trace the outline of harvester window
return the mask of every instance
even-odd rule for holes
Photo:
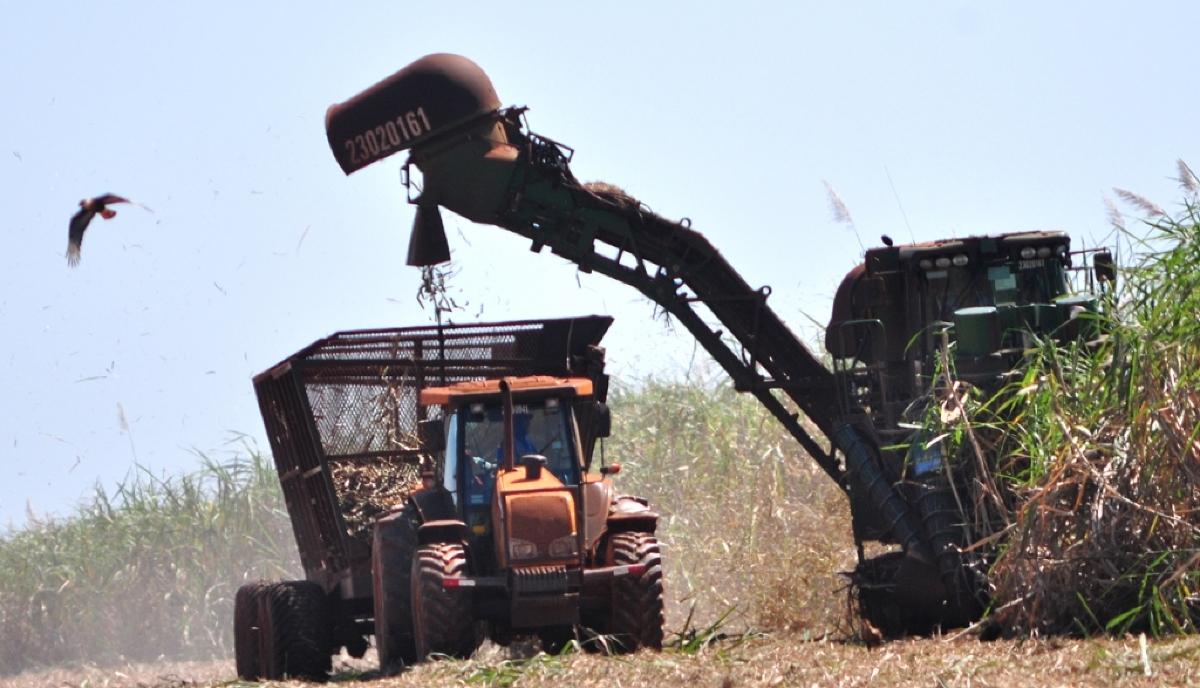
[[[1018,303],[1049,303],[1056,297],[1062,295],[1066,289],[1065,280],[1061,264],[1054,258],[1028,260],[1022,261],[1017,273],[1018,287]]]

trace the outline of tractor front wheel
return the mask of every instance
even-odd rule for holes
[[[633,652],[640,648],[661,649],[663,642],[663,627],[665,620],[663,573],[659,543],[652,534],[637,532],[624,532],[613,535],[611,545],[611,566],[640,565],[644,567],[640,574],[621,577],[614,582],[609,622],[605,632],[610,634],[614,645],[611,649],[620,652]]]
[[[410,579],[413,568],[414,554],[418,545],[417,536],[420,520],[415,508],[410,502],[399,512],[379,520],[374,527],[372,554],[372,569],[375,636],[381,671],[388,674],[416,662],[411,596],[412,590]]]
[[[456,658],[468,658],[478,645],[469,589],[458,588],[448,589],[443,586],[443,580],[468,574],[466,552],[461,544],[435,543],[421,546],[413,559],[411,578],[412,591],[413,623],[417,661],[424,660],[435,654]]]

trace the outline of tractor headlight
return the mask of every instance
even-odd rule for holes
[[[1028,260],[1035,258],[1037,253],[1036,248],[1031,246],[1026,246],[1021,249],[1019,254],[1021,259]]]
[[[532,559],[538,557],[538,550],[536,544],[530,541],[521,539],[514,538],[510,540],[509,548],[510,550],[510,558],[514,560]]]
[[[549,556],[555,558],[561,558],[572,557],[577,554],[577,535],[573,533],[555,539],[550,542],[548,548]]]

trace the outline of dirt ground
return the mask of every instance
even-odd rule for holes
[[[435,662],[389,678],[372,677],[367,663],[340,661],[331,685],[353,688],[397,688],[411,686],[517,686],[537,688],[572,686],[680,686],[724,688],[782,686],[1003,686],[1129,686],[1200,685],[1200,638],[1190,637],[1146,642],[1144,652],[1140,638],[1023,640],[982,643],[970,638],[939,638],[896,641],[873,648],[831,641],[812,641],[796,635],[782,634],[720,641],[695,654],[672,651],[611,658],[582,654],[555,657],[539,655],[527,660],[508,660],[500,649],[484,650],[471,660]],[[300,686],[298,682],[254,684],[235,680],[232,660],[63,669],[30,673],[0,679],[0,688],[142,688]]]

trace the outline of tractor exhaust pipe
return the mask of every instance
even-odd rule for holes
[[[499,383],[502,399],[504,440],[504,456],[503,463],[500,467],[502,471],[511,471],[515,469],[515,443],[513,398],[509,378],[502,378]]]

